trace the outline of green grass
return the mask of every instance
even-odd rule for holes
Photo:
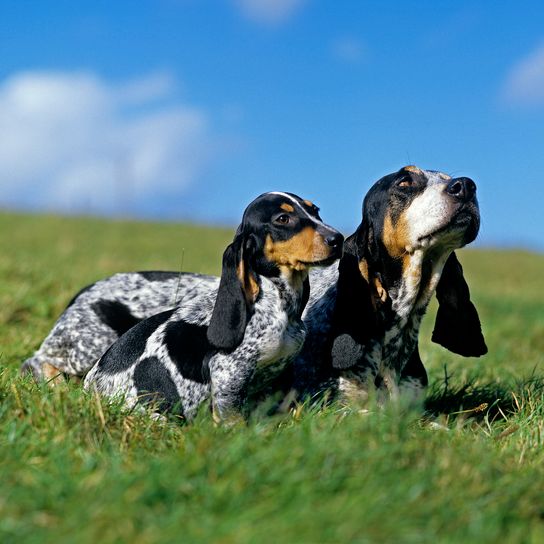
[[[152,421],[146,414],[125,414],[120,408],[83,393],[75,382],[51,389],[18,376],[18,366],[38,345],[74,292],[85,284],[116,271],[139,269],[180,269],[218,273],[222,251],[233,232],[192,226],[5,214],[0,214],[0,542],[219,542],[223,543],[312,542],[544,542],[544,285],[544,256],[521,252],[465,250],[459,253],[483,322],[491,354],[481,359],[462,359],[429,342],[433,309],[423,325],[421,352],[432,379],[425,415],[388,410],[364,415],[344,412],[334,406],[322,410],[304,407],[295,415],[282,418],[256,417],[247,427],[215,428],[204,413],[194,425]],[[450,430],[432,429],[436,421]]]

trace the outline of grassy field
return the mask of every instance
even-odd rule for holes
[[[483,322],[490,353],[482,359],[462,359],[429,342],[434,307],[423,326],[421,351],[432,381],[425,413],[346,413],[333,406],[323,411],[306,408],[286,418],[258,418],[244,428],[215,428],[205,416],[191,426],[152,421],[146,414],[125,415],[118,406],[105,405],[97,398],[83,393],[75,382],[51,390],[18,376],[18,366],[39,344],[73,293],[85,284],[116,271],[140,269],[174,269],[218,273],[221,253],[233,232],[200,227],[7,214],[0,215],[0,543],[13,542],[133,542],[305,543],[310,542],[544,542],[544,256],[520,252],[465,250],[459,253]],[[438,422],[449,430],[435,430],[431,422]]]

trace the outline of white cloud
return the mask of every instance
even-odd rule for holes
[[[0,83],[0,205],[70,210],[77,209],[96,212],[127,211],[132,205],[142,210],[147,201],[160,199],[161,195],[179,195],[203,173],[211,145],[208,116],[201,109],[181,103],[176,96],[176,82],[170,74],[160,73],[119,84],[109,82],[90,72],[21,72]]]
[[[359,39],[352,37],[343,37],[333,41],[331,48],[334,57],[343,62],[356,64],[362,61],[365,55],[365,49],[362,43]]]
[[[300,10],[307,0],[234,0],[235,4],[243,15],[249,19],[258,23],[270,25],[278,25],[286,22],[290,19]]]
[[[544,44],[541,44],[525,58],[518,62],[511,70],[507,77],[503,87],[501,95],[503,100],[508,103],[516,105],[544,105]]]

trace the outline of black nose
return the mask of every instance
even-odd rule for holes
[[[333,248],[337,248],[342,246],[344,239],[343,235],[337,232],[335,233],[330,235],[326,237],[325,238],[325,243],[329,246]]]
[[[464,177],[453,179],[448,185],[446,190],[449,194],[463,202],[467,202],[473,199],[476,193],[476,184],[469,178]]]

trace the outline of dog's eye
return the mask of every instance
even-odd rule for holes
[[[285,225],[289,223],[290,221],[291,220],[289,215],[285,214],[282,214],[276,218],[275,221],[276,222],[280,224]]]
[[[414,183],[412,179],[408,177],[404,178],[402,178],[397,184],[398,187],[403,187],[401,188],[409,187],[413,187]]]

